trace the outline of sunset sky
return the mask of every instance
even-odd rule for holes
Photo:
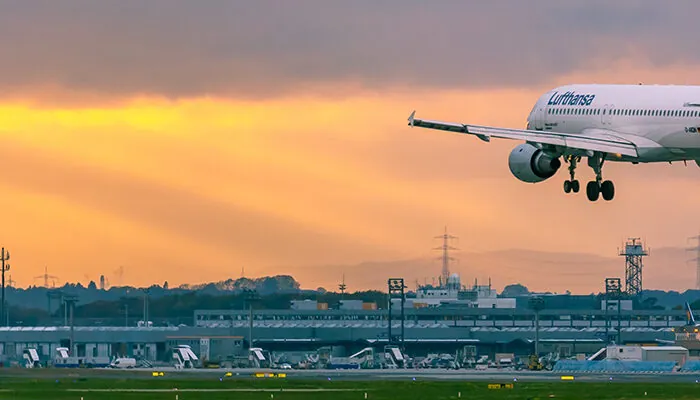
[[[475,138],[406,127],[406,117],[416,108],[418,117],[520,128],[539,94],[563,83],[617,83],[700,84],[700,53],[698,49],[700,3],[696,1],[585,1],[351,1],[156,1],[0,0],[0,244],[11,251],[12,278],[21,286],[40,283],[45,264],[59,282],[96,280],[104,273],[112,284],[195,283],[245,276],[293,274],[304,287],[333,286],[335,281],[314,277],[326,265],[351,275],[351,264],[427,257],[445,225],[460,238],[459,248],[472,252],[518,249],[611,255],[627,236],[643,237],[651,247],[684,247],[700,229],[700,169],[695,165],[606,165],[604,176],[617,182],[615,201],[590,203],[584,194],[564,195],[565,172],[534,186],[512,177],[506,159],[516,141],[481,142]],[[408,280],[438,274],[436,263],[405,271]],[[513,281],[538,274],[536,267],[508,272]],[[584,165],[577,176],[584,183],[594,174]],[[690,274],[686,264],[664,266]],[[557,291],[566,289],[566,280],[557,279]],[[121,265],[125,271],[121,282],[114,271]]]

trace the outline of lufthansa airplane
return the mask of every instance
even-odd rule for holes
[[[408,125],[473,135],[486,142],[494,138],[502,138],[520,140],[525,142],[514,148],[507,159],[513,176],[524,182],[533,183],[541,182],[554,176],[564,162],[568,164],[570,179],[564,182],[564,191],[577,193],[581,186],[575,178],[576,167],[584,156],[595,174],[595,180],[587,183],[586,191],[589,201],[596,201],[601,196],[608,201],[613,199],[615,192],[613,181],[603,179],[603,166],[606,161],[638,163],[693,161],[700,167],[700,86],[575,84],[556,88],[544,94],[538,99],[528,117],[526,129],[511,129],[414,118],[415,110],[408,119]]]

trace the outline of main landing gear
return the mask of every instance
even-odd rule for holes
[[[609,201],[614,198],[615,190],[613,182],[608,180],[603,181],[602,176],[602,168],[605,158],[603,154],[597,153],[588,157],[588,164],[594,171],[596,176],[595,181],[588,182],[586,189],[587,198],[591,201],[597,201],[602,194],[604,200]],[[564,190],[566,194],[572,192],[576,193],[580,190],[579,181],[575,179],[575,170],[581,157],[573,156],[569,156],[565,159],[569,164],[570,180],[564,181]]]
[[[564,189],[565,193],[569,193],[573,191],[574,193],[578,193],[580,188],[579,181],[575,179],[575,171],[578,161],[580,161],[580,157],[570,156],[564,159],[570,164],[568,168],[570,176],[570,180],[564,181]]]
[[[604,155],[597,153],[588,157],[588,164],[594,171],[596,175],[595,181],[588,182],[586,190],[587,196],[590,201],[597,201],[601,194],[604,200],[609,201],[614,198],[615,191],[613,182],[608,180],[604,181],[602,179],[602,167],[605,160]]]

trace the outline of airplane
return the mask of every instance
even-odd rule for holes
[[[672,331],[679,333],[698,333],[700,330],[700,323],[696,322],[689,302],[685,302],[684,306],[686,314],[686,324],[683,326],[677,327]]]
[[[407,125],[472,135],[488,143],[493,137],[525,141],[513,149],[508,158],[509,169],[516,178],[527,183],[538,183],[553,177],[562,165],[562,161],[568,164],[569,179],[564,182],[564,193],[579,193],[580,185],[574,174],[583,157],[595,174],[595,179],[587,183],[586,192],[589,201],[597,201],[601,195],[606,202],[614,199],[615,189],[612,181],[603,179],[603,166],[606,161],[614,162],[643,163],[694,161],[700,168],[700,86],[657,85],[573,84],[554,88],[539,97],[527,118],[526,129],[513,129],[415,118],[415,109],[409,116]],[[508,107],[508,104],[498,104],[494,107]]]
[[[685,301],[686,322],[686,327],[691,327],[696,328],[695,332],[697,332],[697,328],[700,328],[700,323],[697,323],[694,317],[693,312],[689,303],[690,302]]]

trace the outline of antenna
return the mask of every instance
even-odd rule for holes
[[[697,247],[692,247],[687,249],[687,251],[691,251],[696,252],[696,257],[687,261],[690,262],[696,262],[696,278],[695,289],[700,290],[700,235],[696,236],[692,236],[687,240],[692,241],[696,240],[698,243]]]
[[[442,259],[441,285],[446,285],[450,274],[449,263],[455,259],[449,255],[449,250],[457,250],[457,248],[450,246],[450,240],[459,239],[455,236],[449,235],[447,231],[447,227],[445,226],[443,235],[437,236],[436,235],[435,239],[443,239],[443,244],[439,247],[433,249],[442,251],[442,256],[438,259]]]

